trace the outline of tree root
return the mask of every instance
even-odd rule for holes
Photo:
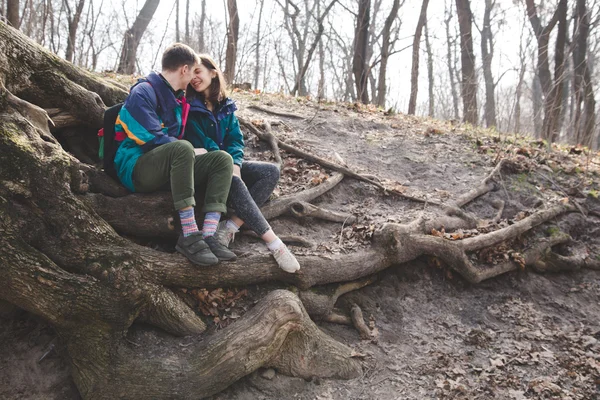
[[[290,205],[289,213],[298,218],[311,217],[333,222],[346,222],[351,224],[357,221],[357,217],[352,215],[328,210],[318,207],[306,202],[296,202]]]
[[[371,332],[370,330],[364,321],[364,319],[361,308],[357,304],[353,304],[351,308],[351,317],[354,327],[358,330],[361,340],[367,340],[371,338]]]
[[[257,110],[261,112],[281,117],[304,120],[305,118],[302,116],[296,114],[281,112],[275,111],[261,106],[255,105],[250,105],[246,108]]]

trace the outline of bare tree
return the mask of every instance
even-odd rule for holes
[[[435,112],[434,108],[435,104],[434,93],[434,77],[433,54],[432,49],[430,41],[428,28],[428,24],[426,21],[425,28],[425,40],[427,56],[428,82],[428,116],[432,118],[434,117]]]
[[[224,70],[226,81],[231,85],[235,76],[235,69],[236,65],[239,30],[239,17],[237,5],[237,0],[227,0],[227,9],[229,17],[229,23],[227,29],[227,40],[225,72]]]
[[[189,10],[190,12],[190,0],[186,0],[186,4],[185,23],[185,36],[184,40],[186,44],[190,44],[190,25],[189,21],[190,15]]]
[[[494,48],[493,35],[491,25],[491,15],[493,8],[495,5],[495,0],[485,0],[485,5],[483,23],[481,31],[481,45],[483,68],[486,93],[485,109],[484,113],[486,125],[488,127],[497,127],[496,115],[495,92],[494,94],[495,85],[492,70],[492,63],[494,52]]]
[[[205,34],[206,12],[206,0],[202,0],[201,5],[201,12],[200,16],[198,36],[199,44],[198,49],[201,53],[206,51],[205,38]]]
[[[454,51],[456,40],[455,38],[451,36],[450,23],[453,17],[452,8],[452,4],[450,1],[449,7],[445,2],[445,15],[444,22],[446,35],[447,57],[447,62],[451,93],[453,102],[454,117],[457,121],[459,118],[459,99],[457,90],[455,77],[457,74],[456,67],[457,63],[454,55]]]
[[[591,147],[592,143],[596,119],[595,110],[596,104],[594,96],[593,84],[591,80],[591,75],[587,57],[587,44],[589,33],[589,15],[586,5],[586,0],[577,0],[574,17],[573,38],[574,47],[572,52],[574,69],[574,84],[573,89],[575,96],[574,106],[575,110],[574,136],[577,144],[578,143]]]
[[[19,0],[7,0],[7,15],[6,13],[8,23],[15,28],[19,30],[20,24],[19,9],[20,7]]]
[[[125,33],[123,41],[123,46],[117,70],[117,72],[125,74],[133,74],[135,70],[135,66],[137,50],[141,39],[149,24],[159,4],[159,0],[146,0],[136,19],[131,27]]]
[[[260,60],[261,36],[261,29],[262,19],[264,4],[264,0],[259,0],[260,2],[259,14],[258,19],[256,36],[255,47],[255,57],[254,80],[254,88],[257,89],[258,87],[259,78],[261,61]]]
[[[68,0],[63,0],[63,3],[66,9],[67,13],[68,30],[67,45],[65,56],[65,60],[72,62],[73,60],[75,45],[76,36],[79,23],[85,2],[85,0],[79,0],[76,6],[75,10],[72,10],[70,4]]]
[[[400,6],[399,0],[394,0],[391,11],[386,19],[383,30],[382,46],[381,51],[381,60],[380,62],[376,104],[381,107],[385,107],[386,94],[387,90],[386,78],[387,74],[387,65],[390,54],[391,43],[390,42],[392,25],[397,17]]]
[[[475,55],[473,50],[472,29],[472,15],[470,5],[470,0],[456,0],[457,11],[461,36],[461,63],[462,79],[461,90],[463,101],[463,120],[474,125],[478,124],[477,87],[477,80],[475,66]]]
[[[359,0],[359,7],[356,19],[354,47],[353,64],[352,69],[354,77],[358,100],[365,104],[369,103],[369,94],[367,88],[368,71],[367,56],[369,34],[370,14],[370,0]]]
[[[562,107],[562,83],[564,68],[564,47],[566,40],[566,17],[567,7],[566,0],[560,0],[556,9],[551,19],[544,28],[541,24],[534,1],[535,0],[526,0],[527,12],[529,19],[538,43],[538,49],[537,74],[539,78],[544,99],[544,114],[541,137],[548,140],[549,143],[556,139],[559,118]],[[548,51],[550,35],[554,27],[559,21],[563,24],[559,28],[559,32],[557,36],[555,50],[555,70],[554,83],[550,69]]]
[[[175,2],[176,11],[175,12],[175,34],[176,36],[175,41],[180,43],[180,2],[181,1],[177,0]]]
[[[521,27],[521,31],[519,45],[519,76],[516,88],[515,95],[515,112],[514,110],[515,117],[514,132],[518,134],[521,130],[521,99],[523,90],[524,80],[527,69],[527,50],[529,46],[530,42],[530,36],[528,41],[524,44],[525,29],[524,25]]]
[[[325,9],[321,15],[318,11],[317,14],[317,21],[318,29],[313,41],[310,47],[306,53],[306,57],[303,62],[303,64],[299,64],[300,68],[298,74],[296,78],[296,82],[292,90],[292,94],[296,94],[300,87],[300,82],[304,81],[304,78],[307,72],[314,53],[318,44],[320,43],[324,31],[324,27],[323,22],[327,15],[338,0],[332,0]],[[316,4],[319,4],[319,0],[316,0]]]
[[[413,40],[412,53],[411,83],[411,88],[408,112],[409,115],[414,115],[416,110],[416,105],[418,90],[419,55],[421,37],[423,26],[425,25],[427,18],[427,9],[429,0],[423,0],[419,17]]]

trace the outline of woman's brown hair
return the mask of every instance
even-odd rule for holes
[[[225,99],[228,95],[226,81],[222,72],[212,57],[207,54],[199,54],[200,63],[206,67],[209,71],[213,70],[216,72],[216,76],[212,80],[208,89],[209,93],[208,97],[206,99],[204,93],[199,93],[195,91],[191,85],[188,85],[187,92],[186,94],[188,98],[197,97],[206,102],[211,102],[214,107],[216,105],[221,101]]]

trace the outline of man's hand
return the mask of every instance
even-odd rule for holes
[[[194,151],[196,156],[204,154],[208,153],[206,152],[208,151],[204,148],[195,148]]]
[[[238,177],[241,178],[241,169],[239,165],[235,164],[233,166],[233,175]]]

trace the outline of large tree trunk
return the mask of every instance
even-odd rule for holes
[[[367,87],[369,71],[368,70],[367,59],[369,36],[370,12],[371,0],[359,0],[359,8],[356,20],[354,46],[354,51],[352,69],[357,93],[356,94],[359,101],[365,104],[369,103],[369,95]]]
[[[135,70],[137,50],[141,39],[149,24],[159,4],[159,0],[146,0],[136,19],[131,27],[125,33],[123,41],[123,46],[117,70],[118,73],[127,74],[133,74]]]
[[[485,84],[486,94],[485,109],[484,114],[487,127],[497,127],[496,116],[495,93],[495,85],[492,71],[493,49],[493,35],[491,27],[491,13],[495,3],[492,3],[492,0],[485,0],[485,6],[483,24],[481,31],[481,45],[483,64],[483,68]]]
[[[235,70],[236,66],[239,30],[239,17],[237,5],[237,0],[227,0],[227,8],[229,16],[229,23],[227,29],[227,41],[226,56],[225,77],[228,84],[233,84],[235,76]]]
[[[386,81],[387,77],[387,65],[390,51],[391,31],[392,26],[397,16],[400,5],[399,0],[394,0],[391,11],[386,19],[383,30],[381,58],[378,81],[376,104],[381,107],[385,107],[387,91],[387,85]]]
[[[427,17],[427,9],[429,0],[423,0],[419,17],[413,40],[412,51],[411,85],[411,89],[409,102],[408,113],[410,115],[414,115],[416,111],[416,106],[418,90],[419,60],[419,54],[421,37],[423,26],[425,25]]]
[[[462,77],[461,90],[463,101],[463,120],[474,125],[478,125],[477,85],[477,79],[475,67],[475,55],[473,50],[472,27],[472,15],[470,7],[470,0],[456,0],[457,11],[461,36],[461,69]]]

